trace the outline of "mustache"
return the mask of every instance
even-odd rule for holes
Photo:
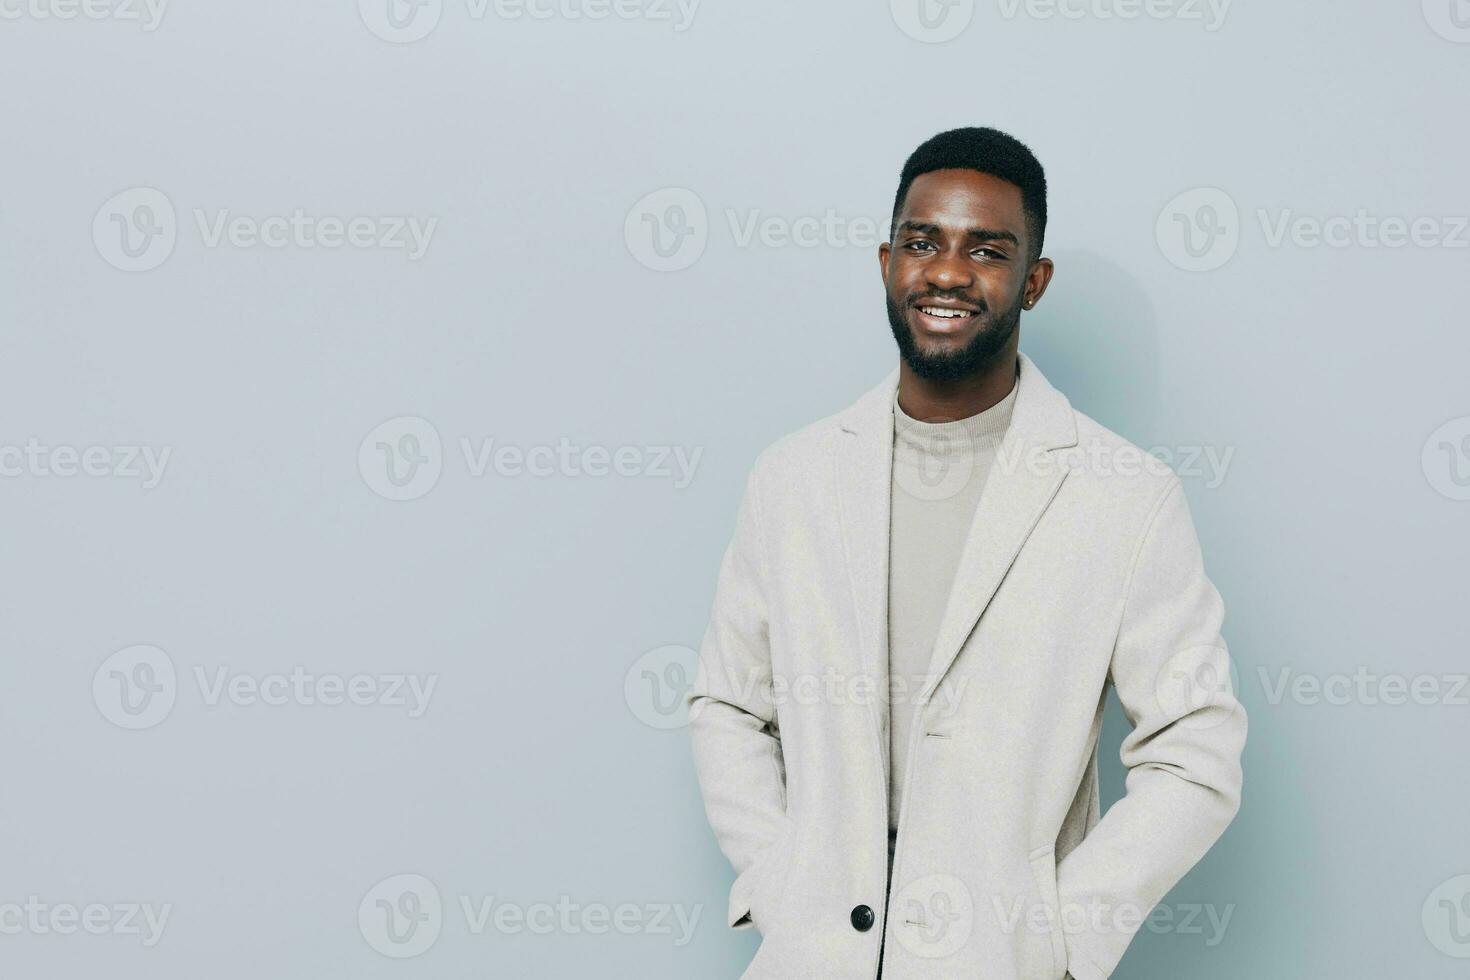
[[[931,292],[921,294],[913,294],[908,297],[908,305],[913,306],[921,305],[925,300],[944,300],[963,304],[975,308],[980,314],[988,311],[987,305],[977,297],[971,297],[959,292]]]

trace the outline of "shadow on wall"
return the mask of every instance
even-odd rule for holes
[[[1022,346],[1056,388],[1064,393],[1075,408],[1128,439],[1147,447],[1160,411],[1158,332],[1155,310],[1142,284],[1123,268],[1089,251],[1060,251],[1051,256],[1057,267],[1043,302],[1022,320]]]
[[[1249,665],[1258,658],[1241,653],[1265,648],[1273,634],[1263,611],[1237,607],[1226,594],[1225,638],[1241,670],[1239,697],[1251,718],[1244,762],[1246,776],[1242,809],[1221,840],[1163,901],[1151,927],[1143,928],[1114,975],[1142,980],[1236,976],[1240,965],[1269,961],[1276,976],[1309,976],[1300,933],[1280,909],[1311,907],[1310,866],[1318,860],[1309,802],[1301,798],[1304,775],[1295,753],[1281,750],[1291,737],[1257,695]],[[1140,446],[1149,447],[1167,427],[1162,419],[1164,382],[1159,351],[1160,325],[1144,284],[1120,267],[1092,252],[1064,251],[1053,255],[1057,268],[1043,303],[1023,321],[1022,347],[1075,408]],[[1100,803],[1104,812],[1124,795],[1126,772],[1118,756],[1121,743],[1131,729],[1114,692],[1109,691],[1099,746]],[[1215,580],[1249,575],[1248,570],[1221,567],[1222,556],[1204,556]],[[1273,909],[1262,908],[1262,881],[1271,881]],[[1188,330],[1189,324],[1171,324],[1163,329]]]

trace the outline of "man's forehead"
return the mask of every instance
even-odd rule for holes
[[[948,169],[926,173],[916,177],[910,185],[900,216],[901,220],[921,220],[934,223],[970,226],[982,219],[985,225],[1020,225],[1023,219],[1022,192],[1015,184],[992,175],[966,169]]]

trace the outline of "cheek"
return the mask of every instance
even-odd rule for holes
[[[917,281],[920,277],[917,268],[913,262],[903,260],[895,256],[890,262],[888,280],[889,291],[893,296],[900,298],[913,292]]]
[[[1008,310],[1018,302],[1025,285],[1024,278],[1015,276],[1011,271],[998,269],[985,271],[979,278],[978,287],[984,299],[992,312],[1002,312]]]

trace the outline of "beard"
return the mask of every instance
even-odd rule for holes
[[[1011,308],[998,316],[990,317],[983,308],[976,318],[987,318],[988,322],[981,322],[971,340],[960,350],[929,352],[921,349],[907,321],[907,311],[913,306],[898,307],[890,293],[886,295],[887,310],[891,329],[903,360],[918,377],[933,381],[960,381],[974,376],[986,368],[1007,345],[1018,328],[1022,305],[1023,289]]]

